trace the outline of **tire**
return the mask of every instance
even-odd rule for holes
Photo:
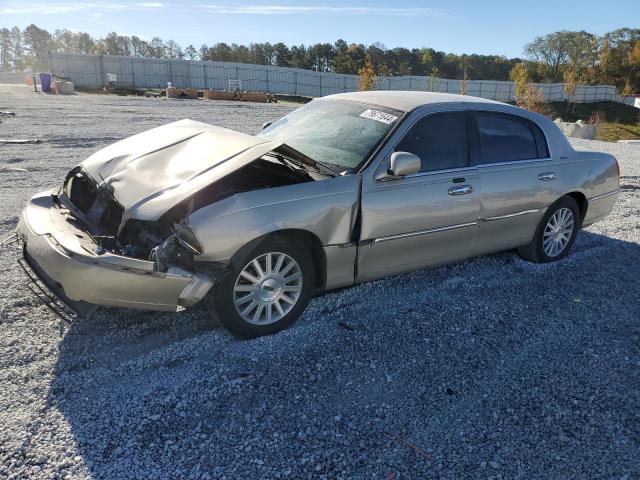
[[[568,255],[576,238],[580,225],[580,210],[576,201],[572,197],[563,196],[548,208],[538,225],[533,239],[531,243],[518,249],[518,254],[524,259],[532,262],[543,263],[560,260]],[[555,240],[562,236],[562,240]],[[568,223],[572,223],[570,229]]]
[[[234,262],[232,270],[219,281],[205,297],[205,305],[211,316],[233,334],[244,339],[249,339],[273,334],[289,327],[305,310],[314,292],[315,275],[314,262],[308,249],[295,238],[280,236],[272,236],[267,238],[242,260]]]

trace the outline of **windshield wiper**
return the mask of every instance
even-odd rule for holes
[[[322,167],[328,171],[332,176],[339,176],[342,174],[340,172],[328,166],[327,164],[314,160],[316,164]]]
[[[325,164],[309,157],[305,154],[293,148],[286,144],[282,144],[273,151],[282,155],[288,160],[305,168],[313,167],[318,172],[327,174],[333,177],[340,175],[340,172],[337,171]],[[325,171],[323,172],[317,167],[322,167]]]

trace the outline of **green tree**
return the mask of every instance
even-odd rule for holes
[[[5,71],[11,71],[13,54],[11,31],[7,28],[2,28],[0,31],[0,70]]]
[[[25,28],[23,35],[24,37],[24,43],[29,50],[30,55],[34,56],[45,54],[51,50],[55,50],[53,38],[49,32],[40,28],[33,24],[31,24]]]
[[[561,31],[537,37],[531,42],[525,45],[524,49],[525,55],[534,60],[542,67],[542,72],[548,80],[555,81],[559,80],[560,68],[567,61],[568,55],[569,43],[571,36],[571,32],[565,31]]]
[[[288,47],[282,42],[279,42],[273,45],[273,53],[274,57],[273,62],[274,65],[284,67],[289,65],[289,60],[290,52]]]
[[[21,30],[17,27],[13,27],[11,31],[11,35],[13,52],[12,60],[14,69],[18,71],[23,71],[26,65],[24,51],[22,34]]]
[[[193,45],[190,44],[185,48],[184,53],[186,59],[191,60],[198,60],[199,56],[198,52]]]
[[[164,58],[166,53],[166,48],[163,40],[159,37],[155,36],[151,40],[149,44],[148,53],[149,57],[154,58]]]

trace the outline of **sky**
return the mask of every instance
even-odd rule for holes
[[[87,32],[96,37],[101,37],[113,31],[123,35],[135,35],[148,40],[155,36],[176,41],[183,46],[219,43],[283,42],[287,45],[334,41],[340,37],[350,43],[381,43],[388,48],[401,47],[412,48],[429,47],[449,53],[497,54],[512,57],[522,56],[523,46],[536,36],[560,30],[585,30],[598,35],[622,27],[640,28],[640,12],[637,1],[623,0],[605,2],[592,0],[482,1],[445,0],[435,1],[398,0],[377,1],[347,0],[327,0],[320,2],[296,0],[226,0],[129,2],[120,0],[100,1],[51,1],[40,2],[0,0],[0,27],[25,26],[33,23],[52,32],[60,28]]]

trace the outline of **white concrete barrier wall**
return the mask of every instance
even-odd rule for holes
[[[137,88],[150,88],[165,87],[169,81],[176,87],[223,90],[229,88],[229,80],[240,81],[242,90],[269,92],[269,93],[313,97],[358,90],[358,76],[325,72],[317,72],[294,68],[222,62],[155,59],[114,56],[64,54],[53,53],[39,58],[39,69],[70,78],[77,87],[100,88],[107,84],[107,73],[117,75],[117,82],[119,86]],[[578,85],[570,98],[564,90],[564,83],[551,84],[533,84],[540,92],[544,101],[558,101],[569,100],[580,103],[602,101],[614,101],[633,105],[635,98],[619,96],[615,87],[610,85]],[[377,77],[375,90],[406,90],[435,91],[449,93],[461,93],[463,80],[444,79],[424,76]],[[467,80],[465,94],[503,101],[513,101],[515,96],[513,81]]]
[[[0,72],[0,83],[13,84],[20,84],[25,82],[25,76],[28,73],[20,72]]]

